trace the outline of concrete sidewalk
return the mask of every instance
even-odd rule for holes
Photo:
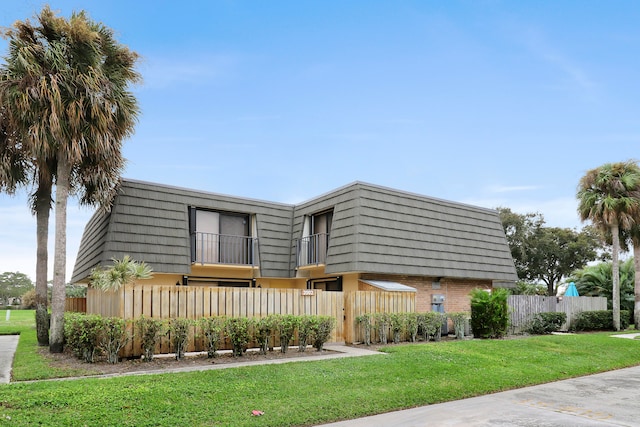
[[[0,384],[5,384],[10,382],[11,376],[12,365],[15,352],[16,351],[19,339],[19,335],[0,335]]]
[[[533,426],[556,427],[581,426],[640,426],[640,366],[598,374],[462,400],[438,404],[324,425],[326,427],[377,427],[472,426],[511,426],[518,427]]]

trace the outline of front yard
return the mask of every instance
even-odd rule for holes
[[[0,386],[0,425],[172,426],[177,425],[210,426],[288,426],[311,425],[462,398],[640,364],[640,340],[613,339],[605,333],[557,336],[546,336],[507,340],[476,340],[389,346],[382,349],[387,355],[356,358],[246,367],[201,372],[31,383],[17,383]],[[35,341],[26,349],[21,339],[21,350],[36,354]],[[264,411],[264,416],[253,417],[252,410]]]

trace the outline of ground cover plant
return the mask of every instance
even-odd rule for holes
[[[452,400],[640,364],[639,341],[610,338],[608,332],[559,336],[550,335],[504,340],[460,340],[386,346],[383,355],[276,365],[244,367],[201,372],[16,384],[0,386],[0,422],[10,417],[10,425],[70,425],[171,426],[181,424],[200,426],[277,426],[310,425]],[[264,411],[263,417],[251,417],[251,410]]]

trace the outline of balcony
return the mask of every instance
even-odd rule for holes
[[[296,257],[297,267],[313,265],[325,264],[329,240],[329,234],[325,233],[317,234],[304,237],[296,241]]]
[[[191,249],[195,251],[192,257],[194,263],[205,264],[220,264],[250,266],[255,266],[257,262],[258,239],[251,237],[195,232],[195,244]]]

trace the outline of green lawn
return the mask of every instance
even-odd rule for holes
[[[6,320],[7,310],[0,310],[0,335],[13,334],[19,334],[20,338],[14,359],[12,375],[14,381],[21,381],[39,379],[47,379],[83,375],[91,372],[90,365],[87,365],[87,369],[82,371],[70,369],[51,368],[45,359],[39,355],[35,327],[35,310],[10,310],[9,321]],[[2,420],[0,410],[0,426]],[[2,404],[0,401],[0,409]]]
[[[640,364],[640,341],[610,338],[607,334],[581,334],[562,336],[547,336],[508,340],[488,340],[456,341],[387,347],[384,355],[357,358],[258,366],[192,373],[172,374],[14,384],[0,386],[0,425],[6,425],[171,426],[179,425],[202,426],[281,426],[310,425],[457,399]],[[251,417],[253,409],[264,411],[265,416]]]
[[[35,310],[0,310],[0,335],[13,334],[19,334],[21,331],[35,328]],[[7,312],[9,312],[9,319],[7,322]]]

